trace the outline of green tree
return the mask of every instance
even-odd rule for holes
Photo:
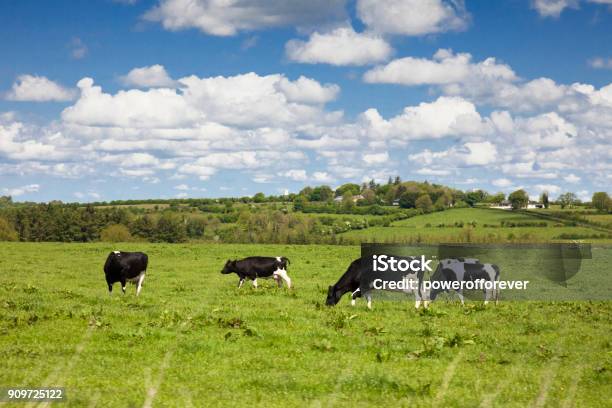
[[[592,197],[592,206],[600,211],[609,211],[612,207],[612,203],[610,198],[607,192],[595,192]]]
[[[364,204],[369,205],[375,204],[376,202],[376,194],[372,189],[368,188],[369,189],[365,189],[362,193],[363,199]]]
[[[513,192],[508,196],[508,200],[510,201],[511,205],[514,210],[526,207],[529,201],[529,198],[527,194],[523,189],[520,189]]]
[[[505,194],[501,192],[490,196],[488,200],[490,203],[497,204],[501,204],[505,199]]]
[[[578,203],[578,199],[574,193],[569,192],[567,193],[561,194],[557,200],[560,205],[562,209],[565,209],[566,207],[571,208]]]
[[[549,201],[549,197],[548,192],[544,191],[541,195],[540,200],[544,207],[544,208],[548,209],[550,204]]]
[[[405,191],[400,197],[399,205],[403,208],[415,208],[417,199],[420,195],[418,191]]]
[[[261,203],[265,202],[266,198],[265,194],[261,192],[259,192],[254,195],[253,200],[256,203]]]
[[[355,206],[353,194],[352,195],[351,191],[346,191],[342,197],[342,207],[344,211],[351,212],[354,208]]]
[[[303,211],[308,201],[306,197],[300,194],[300,195],[296,197],[293,203],[293,207],[295,212]]]
[[[358,195],[360,192],[360,187],[358,184],[352,183],[346,183],[337,188],[335,192],[336,197],[340,197],[341,196],[343,197],[346,192],[350,192],[353,195]]]
[[[429,195],[427,194],[423,194],[416,199],[415,206],[416,208],[421,210],[425,213],[429,213],[433,210],[433,206],[432,201]]]
[[[132,241],[132,236],[129,230],[125,225],[119,224],[115,224],[105,227],[100,233],[100,240],[104,242],[127,242]]]
[[[19,238],[18,234],[14,227],[4,218],[0,218],[0,241],[17,241]]]
[[[183,242],[187,239],[185,222],[181,218],[174,214],[170,213],[164,213],[160,218],[157,223],[156,236],[156,240],[162,242],[167,242],[172,243]]]

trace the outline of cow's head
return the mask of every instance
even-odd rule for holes
[[[332,306],[336,305],[339,301],[341,296],[335,286],[329,286],[328,288],[328,292],[326,300],[326,305],[331,306]]]
[[[223,269],[221,271],[222,274],[229,274],[233,272],[235,272],[236,262],[236,260],[230,261],[232,260],[227,260],[226,264],[225,264]]]

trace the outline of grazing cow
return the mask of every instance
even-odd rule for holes
[[[268,278],[272,277],[277,283],[280,288],[284,279],[289,289],[291,288],[292,282],[287,273],[287,267],[290,262],[288,258],[284,257],[268,257],[255,256],[237,260],[228,260],[220,273],[225,274],[236,273],[239,277],[239,282],[238,287],[241,288],[246,278],[253,280],[253,287],[258,288],[257,278]]]
[[[126,281],[137,284],[136,296],[140,293],[148,264],[148,257],[145,253],[139,252],[133,252],[113,251],[108,256],[104,266],[104,270],[109,291],[111,295],[114,282],[120,282],[124,295],[126,288]]]
[[[418,308],[423,304],[427,308],[429,303],[423,289],[423,284],[424,272],[422,271],[408,273],[404,272],[393,272],[383,273],[373,270],[373,262],[371,258],[358,258],[351,263],[346,271],[340,278],[336,284],[328,287],[328,292],[326,300],[326,305],[331,306],[336,305],[344,294],[350,292],[351,294],[351,305],[354,306],[357,298],[363,295],[366,299],[368,308],[372,309],[372,298],[371,293],[374,289],[374,281],[378,278],[396,282],[404,280],[408,282],[415,282],[416,289],[407,288],[403,289],[392,289],[386,288],[382,290],[400,291],[407,294],[414,293],[415,297],[415,307]],[[396,257],[394,258],[409,261],[416,260],[416,257]]]
[[[453,258],[441,260],[431,278],[431,287],[429,297],[431,301],[435,300],[438,294],[442,292],[449,292],[448,283],[457,281],[464,282],[482,280],[489,281],[494,283],[499,281],[500,271],[497,265],[485,263],[481,263],[478,259],[472,258]],[[483,289],[485,296],[484,304],[487,304],[490,299],[494,298],[497,305],[499,294],[499,290],[494,286],[490,289]],[[464,298],[462,289],[457,289],[456,292],[463,306]],[[443,288],[445,282],[448,288]],[[436,288],[434,282],[438,282]]]

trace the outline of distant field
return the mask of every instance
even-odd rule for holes
[[[566,226],[560,222],[550,221],[526,214],[518,214],[511,211],[473,208],[465,208],[432,213],[395,222],[389,227],[374,227],[363,230],[353,230],[340,235],[346,238],[354,240],[388,242],[398,241],[423,242],[496,242],[513,241],[544,242],[562,239],[563,233],[567,236],[574,236],[588,241],[611,242],[610,238],[600,239],[591,237],[602,234],[602,231],[586,227],[580,227]],[[535,223],[547,226],[519,226],[526,223]],[[503,221],[507,225],[511,223],[520,225],[513,227],[501,226]]]
[[[15,386],[66,386],[67,406],[171,406],[314,406],[510,406],[562,406],[609,407],[612,388],[611,302],[509,302],[485,308],[474,302],[463,308],[454,303],[436,302],[429,312],[415,312],[412,302],[375,301],[373,311],[367,311],[362,301],[353,309],[345,297],[335,309],[324,306],[326,287],[336,281],[351,260],[359,256],[358,246],[326,246],[178,244],[77,244],[0,243],[0,384]],[[291,260],[289,271],[296,287],[292,290],[276,289],[269,280],[255,290],[249,285],[237,290],[237,278],[218,273],[226,259],[255,254],[288,256]],[[109,298],[101,269],[108,251],[118,248],[148,252],[151,264],[141,296],[136,299],[133,285],[124,297],[117,286]]]

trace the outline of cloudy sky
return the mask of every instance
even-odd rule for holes
[[[570,190],[585,200],[595,191],[610,190],[612,163],[612,0],[509,0],[505,1],[395,0],[164,0],[34,1],[22,0],[0,2],[0,194],[10,194],[17,200],[87,201],[165,197],[215,197],[298,191],[302,186],[374,179],[384,182],[391,176],[442,183],[462,189],[480,188],[508,192],[521,186],[534,196],[547,189],[553,197]]]

